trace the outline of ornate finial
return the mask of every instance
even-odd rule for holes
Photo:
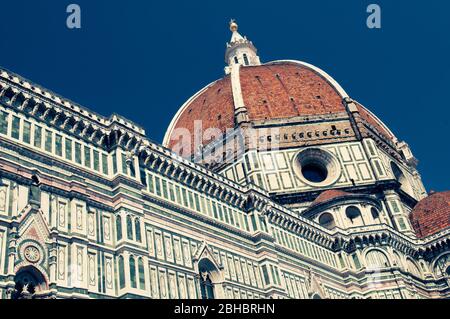
[[[238,25],[234,19],[231,19],[229,23],[229,28],[232,33],[230,41],[227,43],[227,47],[225,55],[225,61],[228,65],[227,69],[224,71],[228,74],[230,71],[229,67],[236,65],[248,66],[257,65],[261,64],[258,56],[257,55],[257,50],[254,46],[252,42],[238,32]]]
[[[230,31],[233,32],[237,31],[238,29],[238,25],[234,19],[231,19],[229,24],[230,28]]]

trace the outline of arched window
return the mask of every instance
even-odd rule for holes
[[[373,219],[375,220],[379,220],[380,216],[378,215],[380,215],[378,210],[375,208],[371,208],[371,214]]]
[[[141,290],[145,290],[145,273],[143,260],[144,259],[140,258],[138,260],[139,281],[139,287]]]
[[[434,271],[437,275],[438,277],[445,276],[450,276],[450,254],[447,254],[443,255],[435,262],[434,267]]]
[[[237,64],[239,63],[238,59],[235,55],[234,59],[234,63]]]
[[[388,259],[384,253],[378,250],[372,250],[368,252],[367,251],[366,258],[367,268],[370,269],[376,269],[385,268],[390,266]]]
[[[117,241],[118,241],[122,239],[122,220],[120,215],[117,215],[116,218],[116,225]]]
[[[126,218],[127,224],[127,238],[131,240],[133,239],[133,224],[132,219],[130,215],[127,215],[127,220]]]
[[[38,176],[37,175],[33,175],[32,178],[32,184],[36,185],[40,185],[40,180]]]
[[[119,274],[119,284],[121,289],[125,287],[125,273],[124,264],[124,260],[123,256],[119,256],[118,262]]]
[[[130,256],[129,259],[130,276],[131,286],[133,288],[137,288],[136,275],[136,267],[135,260],[133,256]]]
[[[247,56],[248,55],[244,53],[243,56],[244,61],[244,65],[247,66],[249,65],[249,61]]]
[[[354,206],[348,206],[346,210],[346,216],[350,219],[352,223],[358,218],[361,217],[361,213],[359,209],[360,208],[358,208]]]
[[[214,286],[210,278],[210,274],[207,272],[203,272],[205,273],[200,273],[200,281],[201,295],[202,299],[214,299]]]
[[[135,233],[136,241],[141,242],[142,238],[141,237],[141,227],[140,222],[138,218],[136,218],[135,221]]]
[[[38,177],[39,176],[33,175],[32,178],[32,183],[29,190],[29,198],[30,202],[39,204],[41,200],[40,181]]]
[[[324,227],[328,229],[331,229],[335,227],[336,226],[335,223],[333,216],[329,213],[323,213],[319,218],[319,224]]]

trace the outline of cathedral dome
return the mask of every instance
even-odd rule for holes
[[[450,190],[445,192],[436,192],[421,200],[414,208],[409,216],[413,227],[418,237],[423,238],[434,234],[449,227],[450,227]]]
[[[237,26],[233,20],[229,27],[233,33],[232,39],[227,45],[226,60],[228,64],[225,76],[202,89],[185,102],[171,121],[163,142],[164,146],[173,149],[175,145],[180,146],[179,135],[182,131],[191,133],[191,139],[181,143],[189,144],[191,150],[199,138],[194,141],[194,136],[200,126],[203,133],[209,129],[214,129],[222,134],[237,127],[240,122],[238,116],[244,109],[245,115],[245,121],[253,125],[264,126],[306,122],[323,115],[329,115],[337,117],[347,117],[346,101],[351,100],[346,92],[334,79],[321,69],[305,62],[293,60],[280,60],[262,64],[256,54],[256,49],[251,42],[237,32]],[[394,136],[386,126],[374,115],[360,104],[355,102],[355,106],[359,112],[361,121],[370,126],[389,140],[394,140]],[[216,133],[214,136],[201,137],[201,145],[205,146],[210,142],[218,138]]]
[[[177,141],[173,133],[176,129],[186,129],[193,133],[196,120],[201,122],[203,132],[209,128],[215,128],[224,133],[229,129],[235,128],[235,108],[236,94],[240,94],[247,112],[249,121],[261,124],[267,123],[273,120],[284,120],[288,123],[304,117],[328,114],[345,114],[346,110],[343,100],[348,96],[340,85],[322,70],[303,62],[297,61],[277,61],[259,65],[241,67],[239,71],[239,81],[241,92],[237,93],[234,89],[230,74],[208,85],[188,100],[180,109],[173,119],[167,131],[164,141],[164,146],[172,148]],[[360,104],[356,103],[361,118],[371,125],[387,138],[392,140],[394,136],[386,126],[374,115]],[[202,140],[204,145],[208,144],[209,140]]]

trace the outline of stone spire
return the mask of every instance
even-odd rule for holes
[[[244,36],[244,38],[238,31],[238,26],[236,22],[232,19],[229,25],[232,36],[230,41],[227,45],[225,56],[225,61],[228,65],[230,67],[235,64],[238,64],[242,66],[247,66],[260,65],[261,63],[258,55],[257,54],[257,50],[253,43]]]

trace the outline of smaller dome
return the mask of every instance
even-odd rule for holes
[[[450,190],[445,192],[436,192],[421,200],[413,209],[409,217],[416,234],[420,239],[437,233],[440,231],[450,227]]]
[[[328,190],[323,192],[311,203],[310,207],[318,205],[332,200],[336,198],[351,196],[355,195],[353,194],[339,190]]]

